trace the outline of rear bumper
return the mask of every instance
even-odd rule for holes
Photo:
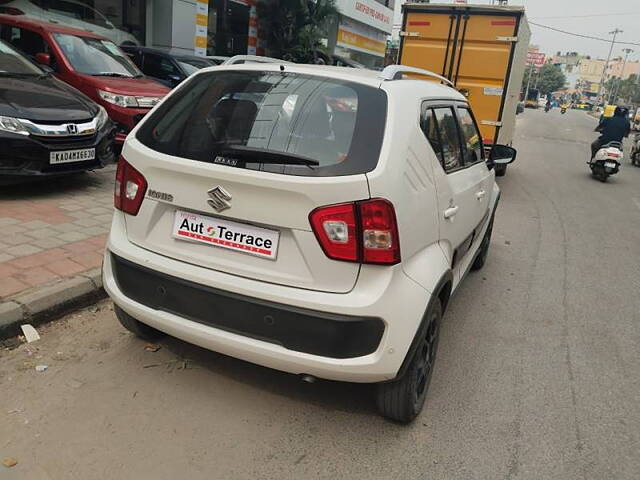
[[[338,315],[294,307],[260,300],[217,289],[154,271],[115,255],[111,254],[111,267],[118,287],[123,294],[140,304],[155,310],[169,312],[202,324],[280,345],[290,350],[333,358],[347,358],[361,356],[376,352],[384,331],[384,324],[380,318]]]
[[[314,291],[262,282],[191,265],[150,252],[129,242],[124,229],[124,214],[116,211],[103,267],[104,287],[114,303],[139,321],[193,344],[250,362],[294,374],[307,374],[326,379],[366,383],[391,380],[396,377],[419,325],[429,300],[428,292],[404,274],[400,265],[392,267],[364,266],[374,268],[376,272],[363,272],[352,292],[340,294]]]

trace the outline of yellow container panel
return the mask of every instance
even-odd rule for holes
[[[450,51],[447,60],[447,39],[455,34],[456,18],[450,15],[417,13],[409,13],[405,27],[412,35],[404,37],[404,44],[401,61],[402,64],[429,70],[446,76],[452,55]],[[445,59],[447,62],[445,67]]]
[[[485,122],[496,122],[500,117],[501,108],[508,75],[511,55],[513,44],[511,40],[516,34],[516,19],[508,16],[483,16],[471,16],[466,20],[462,20],[460,39],[456,58],[454,62],[454,69],[453,80],[459,90],[465,91],[478,123],[485,143],[493,143],[496,136],[496,127]],[[464,26],[466,21],[466,31]]]
[[[493,143],[497,136],[496,122],[500,121],[502,105],[509,73],[509,67],[518,27],[516,15],[471,14],[444,12],[428,12],[407,10],[405,14],[405,21],[400,60],[401,64],[429,70],[451,79],[459,90],[466,95],[478,122],[485,143]]]

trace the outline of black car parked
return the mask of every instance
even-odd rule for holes
[[[201,57],[186,55],[173,55],[161,50],[146,47],[130,46],[123,46],[121,47],[145,75],[171,88],[175,87],[190,75],[203,68],[217,65],[216,61]]]
[[[8,184],[20,179],[73,173],[100,168],[114,161],[113,142],[115,135],[115,129],[105,110],[81,93],[42,69],[7,43],[0,40],[0,183]]]

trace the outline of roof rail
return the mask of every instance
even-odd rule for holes
[[[449,79],[427,70],[401,65],[389,65],[380,73],[379,77],[384,80],[388,81],[401,79],[402,74],[410,73],[438,79],[451,87],[455,86]]]
[[[246,63],[270,63],[291,64],[292,62],[287,61],[270,57],[263,56],[249,55],[236,55],[225,60],[221,65],[232,65]]]

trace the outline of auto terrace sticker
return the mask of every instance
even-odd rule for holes
[[[173,230],[173,237],[178,239],[211,245],[257,256],[270,259],[276,259],[279,240],[279,231],[272,230],[249,225],[182,211],[176,211]]]

